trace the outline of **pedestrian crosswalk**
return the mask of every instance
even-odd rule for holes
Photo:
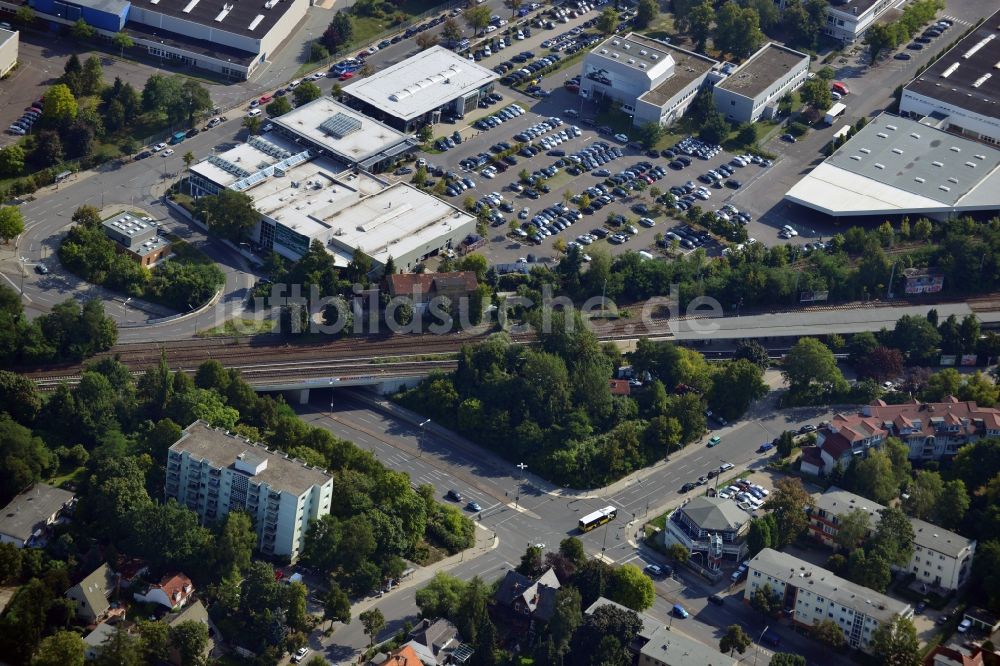
[[[953,22],[955,26],[961,25],[964,26],[971,26],[973,22],[948,15],[945,15],[940,17],[941,18],[937,20],[948,20]]]

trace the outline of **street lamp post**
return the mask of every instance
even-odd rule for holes
[[[760,635],[757,642],[754,659],[754,666],[756,666],[758,656],[759,656],[760,647],[760,643],[763,637],[764,633],[770,628],[768,624],[763,630]]]
[[[421,429],[421,433],[425,432],[425,428],[432,420],[428,418],[417,425]],[[417,454],[418,458],[422,458],[422,449],[418,441],[418,450]]]
[[[519,508],[518,507],[520,488],[520,481],[519,481],[516,489],[515,498],[515,508]],[[527,467],[525,463],[521,462],[515,466],[520,470],[522,477],[524,476],[524,472]]]
[[[132,300],[131,296],[122,301],[122,303],[124,318],[126,324],[128,324],[128,315],[127,304]]]
[[[720,463],[719,472],[716,476],[715,483],[715,489],[717,495],[718,490],[718,486],[719,478],[721,477],[722,469],[721,465]],[[721,464],[722,463],[726,463],[723,459],[719,459]]]

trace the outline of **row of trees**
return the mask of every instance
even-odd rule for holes
[[[874,25],[865,33],[864,44],[868,46],[871,64],[874,66],[882,52],[892,50],[911,39],[921,28],[935,18],[937,12],[945,8],[944,0],[918,0],[905,7],[900,17],[893,21]]]
[[[748,349],[747,356],[711,367],[699,353],[667,343],[640,340],[632,359],[634,372],[650,381],[633,396],[611,395],[609,379],[620,357],[616,349],[601,348],[592,333],[584,328],[577,315],[545,312],[528,315],[542,341],[536,349],[513,344],[505,334],[496,334],[480,345],[462,348],[457,369],[452,375],[437,375],[396,397],[400,402],[463,433],[510,459],[526,460],[531,467],[563,484],[582,486],[600,485],[650,464],[700,437],[705,430],[705,401],[726,418],[737,418],[768,390],[761,378],[768,354]],[[540,295],[523,292],[529,298]]]
[[[79,360],[110,348],[117,341],[117,329],[113,320],[105,315],[102,302],[93,298],[81,303],[71,298],[54,306],[49,314],[30,320],[25,316],[19,294],[5,285],[0,285],[0,361],[9,366],[16,364]]]
[[[791,45],[808,49],[815,49],[826,23],[826,3],[821,0],[794,0],[786,4],[780,12],[775,5],[767,0],[753,0],[736,4],[730,0],[718,7],[712,3],[699,0],[671,0],[676,29],[689,35],[699,50],[704,50],[710,37],[716,50],[741,58],[748,57],[764,40],[764,33],[774,36],[780,36]]]

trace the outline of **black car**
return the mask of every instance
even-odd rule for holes
[[[908,53],[904,52],[896,53],[893,59],[906,61],[911,60],[912,56]]]
[[[708,597],[708,601],[713,604],[718,605],[723,605],[725,599],[722,595],[718,594],[713,594]]]
[[[152,155],[151,151],[145,150],[135,155],[134,160],[138,161],[146,158]]]
[[[35,272],[41,275],[45,275],[50,272],[48,268],[44,264],[40,263],[35,265]]]
[[[191,138],[195,136],[201,132],[198,128],[193,128],[189,130],[188,130],[186,134],[186,138]]]
[[[683,484],[680,490],[680,492],[684,493],[693,490],[696,486],[696,484],[690,482],[686,482],[688,483]]]
[[[445,494],[446,499],[451,500],[456,502],[460,502],[464,499],[461,493],[455,489],[451,489]]]

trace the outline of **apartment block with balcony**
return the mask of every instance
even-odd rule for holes
[[[880,400],[865,406],[856,414],[837,414],[828,426],[817,431],[817,445],[803,450],[801,470],[805,473],[824,477],[839,465],[845,470],[854,456],[865,456],[870,448],[881,446],[887,437],[896,437],[909,446],[909,459],[918,462],[947,459],[955,455],[961,447],[982,437],[1000,437],[1000,409],[980,407],[973,401],[961,401],[949,395],[944,401],[937,403],[922,403],[916,400],[891,406]]]
[[[945,593],[959,588],[968,581],[976,548],[977,542],[928,522],[914,518],[909,518],[914,535],[914,551],[909,564],[898,569],[914,575],[916,582],[930,590]],[[871,532],[875,530],[885,507],[868,499],[832,485],[826,492],[813,494],[813,505],[806,510],[809,515],[809,533],[816,540],[828,546],[834,546],[842,516],[859,508],[869,514]]]
[[[251,514],[258,534],[260,550],[266,555],[285,556],[294,561],[302,549],[309,522],[329,513],[332,499],[332,478],[326,471],[312,467],[281,452],[214,428],[199,420],[187,427],[179,440],[170,447],[166,471],[165,496],[176,500],[196,512],[204,524],[222,520],[230,511],[239,510]]]
[[[749,603],[756,591],[767,585],[782,598],[785,611],[796,625],[810,627],[825,619],[834,621],[842,630],[849,646],[869,652],[872,635],[881,624],[889,622],[897,615],[909,618],[913,613],[912,608],[907,604],[837,576],[828,571],[799,558],[767,548],[763,550],[750,562],[747,583],[744,593],[744,601]]]

